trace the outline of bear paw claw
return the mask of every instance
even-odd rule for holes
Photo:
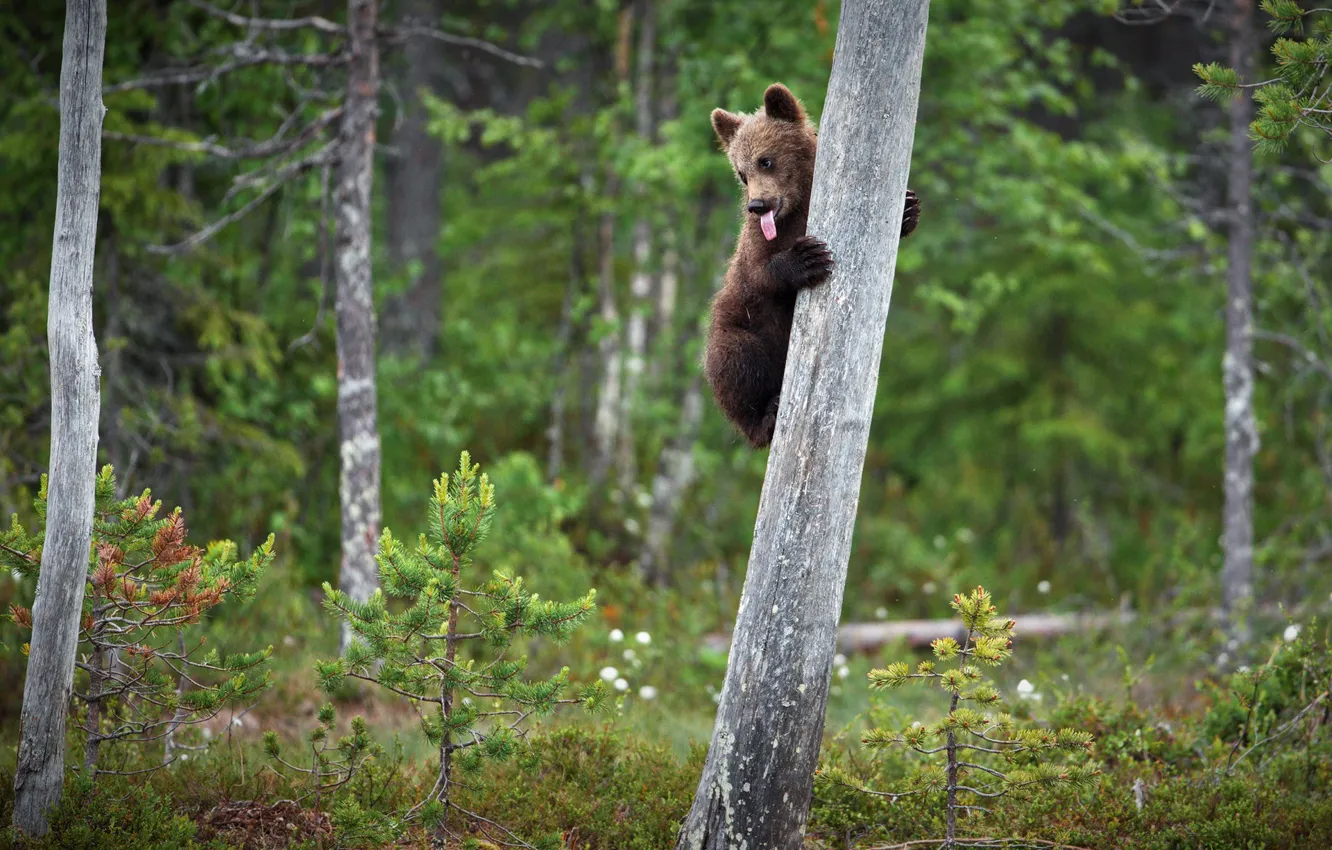
[[[919,221],[920,211],[920,202],[916,193],[908,188],[906,195],[901,234],[901,239],[909,236],[916,228]]]
[[[826,243],[816,237],[806,235],[797,239],[790,250],[793,268],[799,283],[804,286],[813,286],[825,282],[835,268],[836,264]]]

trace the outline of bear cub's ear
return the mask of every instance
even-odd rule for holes
[[[779,83],[773,83],[766,91],[764,97],[764,106],[766,114],[772,119],[797,123],[803,123],[806,119],[806,115],[801,105],[788,88]]]
[[[712,125],[724,149],[728,149],[743,121],[742,116],[734,114],[719,108],[712,111],[711,116]]]

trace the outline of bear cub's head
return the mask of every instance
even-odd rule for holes
[[[801,104],[785,86],[778,83],[770,86],[765,92],[763,109],[751,115],[737,114],[716,108],[711,115],[712,125],[745,190],[746,210],[758,219],[764,237],[770,241],[776,238],[780,225],[794,215],[806,213],[813,180],[816,145],[816,133]]]

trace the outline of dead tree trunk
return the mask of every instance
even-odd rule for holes
[[[684,496],[694,477],[694,459],[693,450],[702,416],[703,406],[702,376],[696,372],[685,391],[676,435],[662,454],[658,470],[651,485],[651,500],[643,548],[639,560],[640,571],[647,582],[657,586],[665,586],[670,541]]]
[[[340,588],[357,600],[367,600],[378,584],[374,556],[381,520],[381,451],[377,423],[377,399],[375,373],[375,323],[371,262],[371,198],[376,115],[380,80],[376,31],[377,15],[376,0],[348,0],[348,22],[350,54],[347,94],[338,144],[338,166],[335,208],[337,230],[335,268],[337,296],[338,410],[340,450],[340,490],[342,537]],[[344,626],[342,638],[344,649],[350,635]]]
[[[592,457],[589,466],[589,487],[596,495],[607,478],[616,459],[623,379],[624,356],[620,318],[615,295],[615,247],[616,207],[620,189],[620,180],[613,168],[607,167],[604,193],[608,208],[601,215],[598,233],[599,255],[599,313],[605,329],[598,346],[601,357],[601,373],[593,422]],[[632,6],[620,10],[614,63],[617,79],[623,84],[629,78],[629,55],[633,21]]]
[[[401,155],[391,170],[391,182],[389,249],[394,266],[410,270],[407,290],[389,299],[385,305],[382,332],[385,351],[410,354],[425,362],[434,353],[438,339],[443,297],[442,265],[437,246],[441,221],[440,193],[444,174],[443,144],[427,131],[428,117],[421,91],[433,89],[442,75],[441,63],[444,53],[439,44],[425,38],[413,38],[405,42],[402,75],[404,108],[400,127],[394,135],[394,145]],[[410,22],[431,26],[437,25],[440,11],[437,0],[414,0],[406,5]]]
[[[826,107],[822,119],[808,231],[827,241],[839,265],[828,284],[799,295],[775,437],[770,456],[716,724],[698,792],[676,845],[681,850],[729,850],[740,846],[763,850],[796,850],[801,846],[819,751],[853,527],[895,265],[919,92],[928,8],[921,0],[859,0],[842,4]]]
[[[646,361],[653,280],[651,267],[653,250],[653,225],[648,213],[640,209],[633,233],[634,270],[630,280],[630,298],[626,329],[626,351],[624,385],[620,401],[617,465],[619,489],[627,493],[634,488],[637,479],[634,413]],[[656,20],[653,0],[637,0],[635,13],[638,21],[635,92],[635,132],[645,142],[651,144],[654,136],[653,74]],[[641,186],[635,191],[641,204],[644,192]]]
[[[1248,134],[1254,110],[1250,89],[1240,89],[1230,108],[1230,148],[1227,199],[1229,222],[1226,316],[1226,350],[1223,360],[1225,450],[1222,581],[1225,610],[1233,612],[1246,608],[1253,595],[1253,514],[1254,458],[1259,444],[1254,407],[1254,377],[1252,357],[1253,305],[1252,280],[1252,258],[1255,232],[1252,202],[1252,144]],[[1230,63],[1242,81],[1251,81],[1256,39],[1253,0],[1236,0],[1233,13],[1230,52]]]
[[[19,751],[15,779],[14,825],[25,834],[42,835],[48,831],[47,811],[59,801],[63,789],[66,723],[90,557],[100,402],[98,357],[94,334],[92,289],[100,186],[101,128],[105,111],[101,96],[107,17],[105,0],[68,0],[66,11],[60,84],[60,127],[56,216],[53,243],[48,322],[52,414],[46,533],[33,612],[33,625],[23,699]]]

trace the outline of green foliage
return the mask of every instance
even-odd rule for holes
[[[129,846],[149,850],[224,850],[227,845],[220,841],[196,841],[197,826],[190,817],[180,812],[173,800],[144,783],[117,783],[114,788],[106,787],[112,783],[94,784],[90,777],[80,776],[68,781],[64,796],[49,818],[50,834],[40,839],[26,841],[20,846],[28,850],[118,850]],[[7,802],[11,803],[12,776],[0,774]],[[0,847],[8,847],[9,829],[0,834]],[[8,806],[0,806],[8,827],[10,811]]]
[[[326,795],[333,798],[334,824],[341,836],[385,840],[393,834],[393,824],[387,819],[362,810],[355,797],[337,796],[339,791],[365,774],[372,774],[385,760],[385,749],[372,740],[364,718],[358,715],[351,720],[349,733],[335,740],[336,710],[332,703],[327,703],[317,712],[317,722],[307,735],[308,766],[284,758],[282,746],[276,731],[265,731],[263,738],[264,753],[279,767],[274,769],[302,790],[300,801],[311,800],[315,812],[321,811]],[[395,745],[394,762],[401,762],[401,749]]]
[[[603,726],[595,729],[571,727],[536,735],[518,757],[470,781],[458,794],[466,808],[502,822],[522,834],[563,836],[565,845],[596,850],[651,850],[671,846],[678,824],[692,800],[702,763],[703,750],[697,747],[684,763],[658,742],[630,737]]]
[[[997,668],[1010,654],[1015,620],[998,617],[989,593],[979,586],[969,594],[954,594],[952,605],[962,623],[964,638],[961,643],[951,637],[938,638],[931,646],[936,662],[922,661],[913,669],[901,661],[869,673],[871,688],[894,689],[909,683],[937,683],[949,696],[949,710],[938,722],[928,725],[917,722],[899,727],[900,731],[874,726],[861,739],[870,750],[900,747],[926,757],[944,755],[943,765],[928,763],[907,775],[902,789],[890,792],[859,789],[889,799],[943,792],[946,796],[946,847],[957,846],[956,821],[958,811],[989,813],[988,802],[1011,794],[1061,786],[1073,789],[1093,788],[1099,783],[1100,767],[1090,759],[1092,735],[1076,729],[1021,728],[1011,715],[999,711],[1000,691],[985,680],[976,662]],[[850,774],[835,765],[820,771],[825,782],[857,788]],[[938,670],[936,663],[953,664]]]
[[[560,643],[568,640],[594,609],[595,590],[567,604],[546,600],[527,590],[523,578],[501,571],[477,585],[472,578],[473,552],[487,535],[497,504],[490,479],[463,451],[456,473],[442,475],[435,483],[427,517],[428,534],[421,534],[414,549],[408,549],[386,528],[382,534],[378,558],[381,589],[363,603],[325,584],[326,608],[349,624],[355,637],[341,658],[316,664],[321,689],[333,692],[346,677],[373,682],[422,706],[423,734],[439,751],[438,781],[419,809],[423,817],[443,824],[457,804],[450,797],[453,765],[470,777],[489,764],[507,761],[517,753],[528,717],[547,717],[561,704],[581,704],[593,712],[605,706],[610,693],[599,679],[573,689],[567,666],[544,680],[526,680],[527,656],[508,657],[508,651],[515,640],[542,637]],[[401,600],[406,607],[390,606],[390,600]]]
[[[1285,148],[1293,134],[1302,127],[1332,137],[1332,93],[1325,84],[1327,70],[1332,64],[1332,17],[1325,8],[1305,9],[1295,0],[1262,0],[1261,9],[1271,17],[1268,26],[1279,35],[1296,34],[1297,38],[1283,37],[1276,39],[1271,49],[1275,63],[1276,78],[1246,85],[1253,87],[1258,112],[1250,127],[1259,152],[1276,153]],[[1194,73],[1203,81],[1197,90],[1201,96],[1214,100],[1238,96],[1241,84],[1235,71],[1214,62],[1194,65]]]
[[[159,519],[160,505],[147,490],[137,497],[117,498],[114,470],[105,465],[96,478],[91,554],[79,640],[75,699],[83,704],[80,725],[86,737],[86,769],[96,775],[102,743],[142,746],[163,739],[169,764],[177,730],[211,719],[227,706],[253,699],[269,684],[270,674],[264,669],[273,649],[223,655],[216,649],[203,651],[207,639],[187,637],[186,632],[226,600],[250,600],[261,576],[274,559],[272,536],[248,558],[242,559],[232,541],[213,541],[204,550],[189,544],[182,510]],[[44,475],[33,510],[41,524],[30,534],[13,515],[9,530],[0,533],[0,567],[36,580],[40,570],[47,492]],[[25,628],[32,628],[32,611],[11,604],[9,618]]]

